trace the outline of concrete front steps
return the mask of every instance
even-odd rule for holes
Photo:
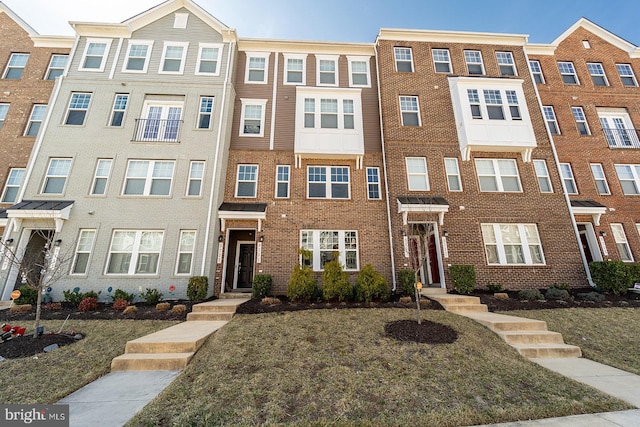
[[[192,308],[192,312],[187,314],[187,321],[192,321],[209,320],[213,321],[226,320],[230,320],[235,314],[236,307],[246,301],[251,296],[247,293],[245,298],[223,298],[195,305]]]

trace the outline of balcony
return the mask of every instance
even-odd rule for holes
[[[136,119],[134,134],[132,140],[135,142],[168,142],[175,143],[179,142],[180,132],[183,121],[181,120],[165,119]]]
[[[640,148],[640,141],[637,129],[613,128],[603,128],[604,135],[605,135],[609,148]]]

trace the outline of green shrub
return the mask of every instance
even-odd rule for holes
[[[353,288],[348,279],[348,274],[343,271],[342,264],[336,259],[324,264],[324,270],[322,276],[322,292],[324,300],[350,301],[353,297]]]
[[[568,291],[564,289],[560,289],[552,287],[551,287],[546,290],[545,295],[545,299],[550,300],[559,300],[566,301],[570,299],[570,295]]]
[[[537,289],[525,289],[518,292],[518,298],[521,300],[544,300],[544,297],[541,292]]]
[[[208,276],[194,276],[189,279],[187,290],[187,296],[190,301],[196,301],[203,300],[206,298],[208,290]]]
[[[96,309],[97,307],[97,299],[92,297],[87,297],[83,299],[82,299],[78,306],[79,311],[83,312],[92,311]]]
[[[289,299],[293,301],[308,302],[316,298],[318,293],[317,282],[313,276],[313,272],[310,267],[297,265],[293,269],[288,286],[287,295]]]
[[[374,300],[387,301],[390,295],[390,290],[387,282],[385,278],[375,270],[371,264],[367,264],[364,268],[361,269],[356,280],[355,291],[355,297],[357,301],[370,302]]]
[[[261,299],[267,296],[271,293],[273,280],[271,275],[267,274],[256,274],[253,279],[252,290],[252,297]]]
[[[564,290],[568,292],[569,292],[571,288],[568,284],[564,283],[555,283],[548,287],[548,289],[553,289]]]
[[[133,293],[128,293],[120,289],[116,289],[113,296],[111,296],[112,300],[114,301],[118,299],[123,299],[129,302],[130,303],[132,303],[135,298],[135,294]]]
[[[491,292],[495,293],[503,291],[502,290],[502,285],[500,284],[488,283],[487,285],[487,289]]]
[[[631,264],[626,263],[628,264],[626,264],[629,277],[629,287],[633,287],[634,283],[639,282],[640,282],[640,264],[637,263]]]
[[[33,287],[24,285],[19,287],[18,289],[21,293],[20,297],[13,302],[18,305],[29,304],[35,306],[37,302],[37,290]]]
[[[591,273],[592,279],[601,290],[607,293],[612,293],[616,295],[626,292],[629,287],[633,285],[631,274],[635,274],[635,267],[629,268],[623,261],[597,261],[589,263],[589,268]]]
[[[97,302],[98,297],[101,292],[96,293],[95,291],[89,291],[85,293],[80,292],[79,288],[75,288],[72,290],[67,290],[63,291],[64,299],[65,297],[65,302],[70,302],[73,306],[78,307],[82,300],[86,298],[94,298]]]
[[[577,296],[578,299],[586,301],[598,302],[602,302],[606,299],[605,296],[597,292],[590,292],[586,293],[578,293]]]
[[[398,282],[397,289],[400,294],[404,296],[414,296],[415,292],[415,271],[408,269],[398,270]]]
[[[140,297],[144,300],[146,304],[151,305],[155,305],[160,302],[163,298],[163,294],[158,291],[158,290],[154,288],[150,289],[151,288],[146,288],[145,292],[140,294]]]
[[[458,293],[463,294],[470,294],[473,290],[475,286],[476,275],[475,274],[475,269],[473,265],[451,265],[449,268],[450,277],[454,288]]]

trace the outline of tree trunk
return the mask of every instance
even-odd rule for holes
[[[37,332],[40,325],[41,310],[42,298],[42,292],[43,286],[41,286],[43,285],[37,286],[37,292],[36,311],[34,327],[34,333],[33,338],[38,338],[38,332]]]

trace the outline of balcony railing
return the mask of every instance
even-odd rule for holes
[[[640,148],[640,141],[637,129],[603,128],[604,135],[610,148]]]
[[[136,124],[134,134],[132,140],[138,142],[179,142],[181,126],[183,122],[182,120],[162,119],[136,119]]]

